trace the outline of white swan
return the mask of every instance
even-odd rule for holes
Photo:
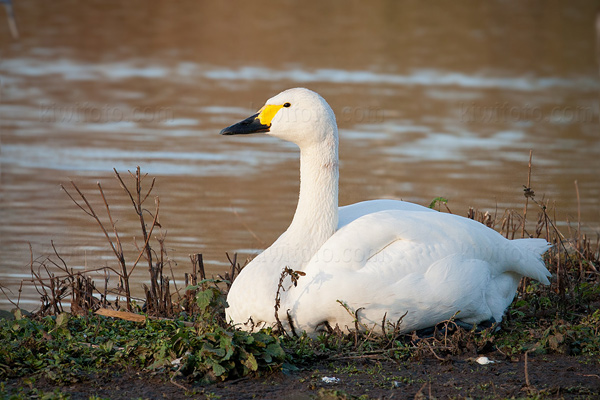
[[[361,322],[367,326],[380,325],[384,316],[393,323],[403,316],[401,330],[405,332],[432,326],[457,314],[461,320],[470,324],[492,319],[499,322],[514,297],[521,277],[526,276],[547,284],[549,274],[540,257],[550,246],[544,239],[522,239],[509,241],[498,233],[473,220],[432,210],[415,204],[392,200],[374,200],[338,208],[338,132],[334,114],[324,98],[304,87],[287,90],[268,100],[258,113],[221,131],[223,135],[248,134],[263,132],[297,144],[300,149],[300,194],[297,208],[290,226],[272,245],[248,264],[234,281],[227,298],[226,318],[244,329],[275,324],[275,298],[281,273],[285,266],[307,274],[299,278],[297,287],[291,286],[288,278],[281,294],[280,321],[286,325],[290,318],[296,330],[312,334],[325,325],[354,328],[354,319],[338,300],[344,303],[349,310],[356,311]]]

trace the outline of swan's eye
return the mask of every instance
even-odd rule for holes
[[[292,105],[288,102],[287,102],[282,106],[286,108],[287,108],[291,106]]]

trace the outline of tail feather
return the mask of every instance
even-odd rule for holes
[[[548,279],[551,275],[544,263],[541,256],[552,246],[544,239],[538,238],[528,238],[524,239],[517,239],[510,241],[522,254],[519,265],[515,266],[516,272],[528,277],[536,280],[546,285],[550,283]]]

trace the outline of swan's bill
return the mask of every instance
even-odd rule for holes
[[[265,132],[269,132],[270,125],[266,125],[262,124],[259,118],[259,113],[257,113],[239,122],[221,130],[220,134],[223,135],[253,134],[254,133]]]
[[[249,134],[264,132],[269,132],[271,126],[271,122],[279,110],[285,106],[283,105],[266,105],[260,109],[259,112],[241,121],[222,130],[219,134],[224,135]]]

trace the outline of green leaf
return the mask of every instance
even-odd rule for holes
[[[247,353],[248,358],[244,360],[242,360],[242,364],[246,367],[251,371],[257,371],[258,369],[258,363],[256,359],[253,354],[249,353]]]
[[[197,304],[201,311],[202,312],[204,312],[209,306],[213,297],[213,292],[209,290],[205,290],[203,291],[199,291],[196,295],[196,300]]]
[[[285,353],[283,349],[280,345],[279,343],[273,343],[268,345],[265,352],[274,358],[279,360],[283,360],[285,357]]]
[[[69,314],[65,313],[62,313],[58,315],[56,319],[56,325],[55,330],[58,330],[67,326],[69,319]]]
[[[448,199],[447,199],[443,197],[438,197],[434,198],[428,207],[431,209],[432,209],[438,204],[436,203],[444,204],[448,203]]]
[[[237,331],[235,332],[234,333],[234,340],[238,343],[249,345],[254,343],[255,339],[252,335],[245,331]]]
[[[220,343],[220,347],[226,351],[226,353],[223,357],[223,360],[229,360],[234,353],[235,348],[232,341],[232,338],[226,335],[222,335]]]
[[[225,349],[220,348],[216,348],[210,343],[204,343],[203,345],[200,353],[202,357],[210,358],[215,357],[215,356],[220,358],[224,356],[226,353]]]
[[[274,340],[273,337],[265,333],[261,332],[257,332],[252,334],[255,340],[255,345],[258,347],[265,347],[266,345]]]
[[[108,352],[112,351],[113,350],[114,342],[111,340],[109,340],[99,346],[103,351]]]
[[[221,376],[227,372],[227,369],[222,366],[221,364],[216,361],[211,359],[206,359],[206,363],[212,370],[215,375],[220,377]]]

